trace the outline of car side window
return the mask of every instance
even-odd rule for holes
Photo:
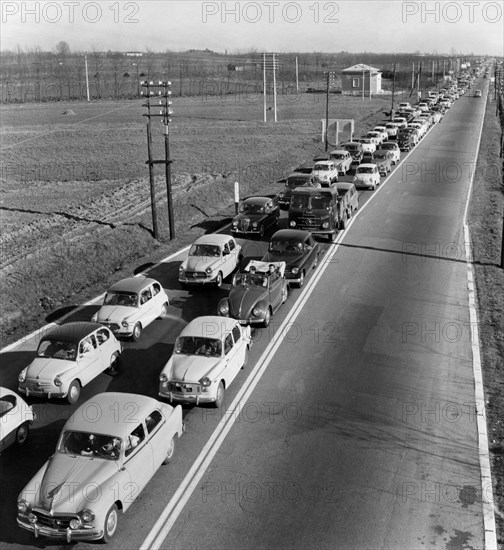
[[[147,416],[145,422],[147,430],[147,431],[150,435],[155,429],[160,424],[162,420],[162,416],[159,410],[154,410]]]
[[[232,252],[235,248],[235,242],[232,240],[230,240],[228,244],[230,252],[231,250]]]
[[[140,304],[142,305],[144,304],[152,298],[152,295],[150,287],[141,293],[140,300]]]
[[[94,335],[89,335],[89,336],[83,339],[80,344],[79,349],[79,353],[82,355],[90,352],[97,348],[97,344]]]
[[[136,448],[140,446],[145,439],[145,434],[144,429],[142,424],[140,424],[128,435],[126,439],[125,456],[129,456]]]
[[[104,327],[103,329],[99,329],[96,334],[98,345],[100,345],[107,341],[109,338],[109,332]]]
[[[231,333],[230,333],[226,336],[224,344],[224,353],[227,354],[232,349],[234,344],[233,342],[233,338]]]
[[[161,287],[160,284],[156,283],[152,284],[153,296],[155,296],[161,291]]]
[[[228,254],[230,253],[229,244],[227,243],[225,243],[223,247],[223,250],[224,254]]]
[[[232,334],[234,339],[234,342],[237,343],[240,341],[241,335],[241,331],[240,327],[236,325],[232,330]]]

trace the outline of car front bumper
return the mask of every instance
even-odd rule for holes
[[[46,384],[42,387],[38,387],[34,384],[29,384],[24,383],[18,385],[18,391],[23,394],[27,396],[42,397],[49,399],[54,398],[64,398],[67,396],[68,390],[61,387],[53,386]]]
[[[200,392],[196,393],[188,393],[161,389],[158,394],[161,398],[168,400],[171,404],[172,402],[193,404],[197,406],[204,403],[211,403],[215,402],[216,398],[214,394],[209,392],[203,393]]]
[[[192,285],[196,285],[215,284],[215,282],[216,276],[212,278],[208,277],[179,277],[178,279],[179,283],[183,284]]]
[[[83,541],[98,540],[103,538],[103,530],[99,530],[95,528],[73,530],[69,528],[63,529],[58,529],[36,524],[32,524],[23,518],[17,517],[17,524],[22,528],[32,533],[37,538],[41,536],[58,539],[64,539],[68,542],[75,541]]]

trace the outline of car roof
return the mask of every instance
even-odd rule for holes
[[[275,232],[271,238],[271,241],[276,240],[289,241],[296,242],[304,242],[304,240],[312,234],[308,231],[304,230],[290,229],[281,229]],[[320,189],[318,191],[326,191],[329,189]],[[306,191],[301,189],[300,189],[300,191]]]
[[[261,206],[267,203],[272,201],[272,199],[267,197],[257,196],[253,196],[255,197],[250,197],[246,198],[243,202],[249,204],[257,205],[261,205]]]
[[[357,168],[365,167],[366,168],[376,168],[377,165],[373,163],[360,163]]]
[[[85,337],[99,328],[104,328],[102,324],[91,322],[71,322],[54,328],[48,331],[41,339],[41,341],[54,340],[71,343],[78,343]]]
[[[315,165],[325,165],[334,164],[334,161],[332,160],[319,160],[321,161],[316,161]]]
[[[383,146],[386,145],[393,145],[394,147],[398,147],[397,142],[393,141],[386,141],[382,143],[381,147],[383,150]]]
[[[220,336],[221,337],[232,329],[237,323],[235,319],[228,317],[207,315],[198,317],[189,322],[184,328],[179,335],[179,337],[187,336],[215,338]]]
[[[219,245],[223,243],[228,242],[232,237],[228,235],[224,234],[217,234],[213,233],[213,234],[204,235],[195,240],[193,244],[210,244]]]
[[[120,292],[139,292],[153,283],[158,281],[154,279],[144,277],[129,277],[121,280],[112,285],[107,291]]]
[[[335,149],[330,151],[330,154],[346,154],[349,152],[345,149],[341,148],[339,149]]]
[[[346,191],[356,186],[351,182],[338,182],[337,185],[337,189],[345,190]]]
[[[336,187],[332,187],[310,188],[305,188],[302,187],[294,189],[294,194],[305,195],[333,195],[337,193]]]
[[[156,408],[162,409],[167,406],[150,397],[138,394],[115,392],[104,392],[95,395],[76,409],[65,424],[65,429],[111,435],[124,439],[146,415]],[[132,416],[132,404],[136,408]]]
[[[293,179],[296,180],[304,180],[309,181],[314,177],[310,174],[300,173],[294,172],[289,175],[286,179],[289,180]]]

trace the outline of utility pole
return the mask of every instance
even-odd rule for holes
[[[85,56],[85,67],[86,85],[87,99],[88,103],[90,101],[89,82],[88,69],[87,56]]]
[[[329,96],[330,88],[334,83],[334,72],[330,71],[326,73],[326,107],[325,130],[325,150],[327,153],[328,147],[328,136],[329,114]]]
[[[267,122],[266,111],[266,69],[273,69],[273,85],[274,121],[277,122],[277,118],[276,77],[276,69],[278,69],[278,61],[276,53],[263,53],[263,112],[264,122]],[[272,56],[268,60],[267,56]]]
[[[390,120],[393,120],[394,116],[394,107],[395,87],[396,71],[397,71],[399,67],[399,63],[394,63],[392,67],[393,73],[392,94],[391,107]]]
[[[142,81],[140,84],[144,90],[139,93],[146,96],[146,103],[141,105],[147,108],[147,113],[142,115],[147,117],[147,137],[148,159],[146,163],[149,167],[150,188],[154,238],[158,239],[157,207],[155,197],[154,164],[165,164],[165,170],[167,194],[169,229],[170,240],[175,239],[175,232],[173,208],[171,181],[171,163],[169,141],[169,125],[173,111],[171,108],[172,103],[169,99],[172,93],[170,89],[171,85],[171,81],[159,81],[155,85],[153,81],[147,82]],[[152,158],[152,135],[151,118],[161,116],[164,127],[163,129],[165,152],[165,160],[156,160]],[[157,112],[150,111],[155,108]],[[153,104],[154,100],[158,103]]]

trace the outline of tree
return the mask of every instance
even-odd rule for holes
[[[69,44],[65,41],[61,41],[56,44],[56,45],[54,49],[54,52],[57,56],[63,60],[66,56],[70,55],[71,52]]]

